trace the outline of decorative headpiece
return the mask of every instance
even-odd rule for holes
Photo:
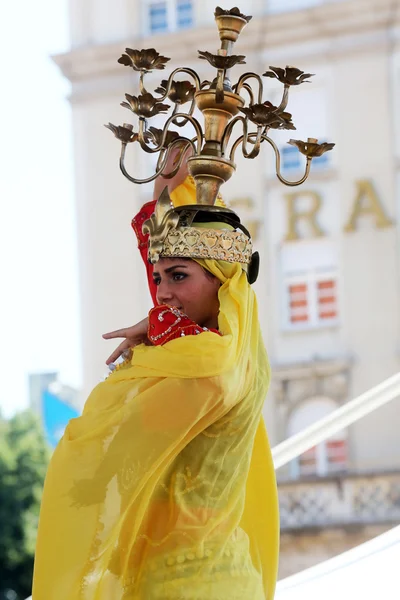
[[[121,104],[139,117],[139,127],[137,133],[129,123],[122,126],[106,125],[122,143],[120,167],[124,175],[133,183],[147,183],[162,175],[166,179],[171,178],[178,172],[187,149],[192,148],[193,155],[187,161],[188,170],[196,185],[196,205],[173,207],[166,189],[162,194],[152,215],[143,223],[143,233],[149,235],[148,258],[151,263],[156,263],[160,256],[220,259],[243,264],[249,276],[249,281],[255,280],[255,265],[259,255],[253,256],[250,235],[240,222],[239,217],[231,210],[215,206],[220,186],[230,178],[236,169],[234,159],[237,148],[241,146],[244,157],[252,159],[259,155],[261,144],[266,141],[275,152],[277,176],[282,183],[291,186],[299,185],[307,179],[312,159],[333,148],[333,143],[318,144],[318,139],[310,138],[306,141],[289,140],[306,158],[305,174],[300,180],[292,182],[283,178],[280,172],[280,155],[278,147],[269,135],[271,129],[295,130],[291,114],[286,111],[290,86],[307,82],[312,75],[293,67],[271,67],[262,76],[279,80],[285,86],[279,107],[263,99],[263,81],[257,74],[248,72],[240,76],[236,84],[231,84],[228,73],[236,64],[244,64],[244,55],[232,55],[232,50],[242,30],[253,17],[243,15],[237,7],[227,11],[216,7],[215,16],[222,47],[214,54],[201,50],[198,55],[216,69],[216,77],[211,81],[201,81],[194,69],[179,67],[154,90],[155,96],[144,87],[145,74],[156,69],[163,70],[170,59],[160,55],[155,49],[141,50],[127,49],[118,62],[140,73],[140,93],[137,97],[126,93],[126,101]],[[142,180],[132,177],[125,168],[125,153],[128,143],[138,142],[144,151],[159,154],[156,171],[151,177]],[[174,107],[162,130],[148,126],[148,119],[170,110],[172,103]],[[173,125],[179,128],[190,123],[196,136],[190,139],[171,129]],[[170,155],[178,148],[182,149],[179,160],[170,172],[166,173]],[[193,114],[196,106],[202,112],[204,119],[204,130]],[[235,125],[242,127],[242,133],[232,145],[231,138]],[[180,73],[188,74],[192,81],[179,81],[174,78]],[[253,78],[257,83],[257,95],[249,83]],[[217,229],[206,224],[215,222],[225,224]],[[181,108],[189,103],[188,111]],[[246,95],[250,99],[246,107]],[[249,130],[250,123],[254,130]]]
[[[189,205],[173,207],[166,188],[161,195],[156,205],[153,215],[144,222],[142,230],[144,234],[149,234],[148,255],[149,262],[155,264],[161,256],[168,257],[206,258],[250,264],[252,255],[252,244],[248,230],[241,224],[238,216],[232,210],[215,206]],[[206,224],[215,221],[221,223],[222,229],[207,228]],[[230,225],[231,229],[222,226]]]

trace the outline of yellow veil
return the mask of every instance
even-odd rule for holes
[[[82,416],[71,421],[52,458],[45,485],[39,528],[32,600],[272,600],[276,581],[279,537],[277,494],[273,465],[261,412],[269,381],[269,367],[259,328],[256,299],[239,264],[205,260],[199,262],[221,280],[219,326],[222,336],[209,332],[177,339],[157,347],[142,346],[135,347],[131,363],[112,374],[95,388],[86,403]]]

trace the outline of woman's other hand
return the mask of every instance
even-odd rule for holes
[[[125,338],[108,358],[105,363],[109,365],[115,361],[126,352],[138,345],[143,343],[149,345],[151,345],[147,335],[148,329],[148,317],[147,317],[135,325],[130,327],[121,329],[103,334],[103,339]]]
[[[180,168],[173,178],[169,179],[162,176],[157,177],[154,184],[153,197],[154,199],[158,199],[166,186],[168,187],[168,192],[170,193],[186,180],[185,179],[188,175],[187,159],[193,155],[193,151],[190,146],[184,150],[184,146],[176,148],[171,152],[164,172],[169,173],[173,171],[177,164],[181,156],[182,152],[184,152],[184,154]]]

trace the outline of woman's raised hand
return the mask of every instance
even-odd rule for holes
[[[115,361],[127,351],[142,343],[149,345],[150,343],[147,336],[148,326],[148,317],[147,317],[135,325],[130,327],[121,329],[103,334],[103,339],[125,338],[109,357],[106,361],[106,364],[109,365]]]

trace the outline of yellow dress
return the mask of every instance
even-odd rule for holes
[[[277,493],[274,470],[261,412],[269,381],[269,367],[260,332],[255,296],[239,264],[204,260],[199,262],[223,282],[220,291],[219,336],[210,332],[179,338],[157,347],[141,346],[135,348],[131,362],[112,374],[95,388],[86,403],[82,416],[71,421],[52,458],[45,484],[39,527],[34,577],[33,600],[272,600],[276,581],[279,537]]]

